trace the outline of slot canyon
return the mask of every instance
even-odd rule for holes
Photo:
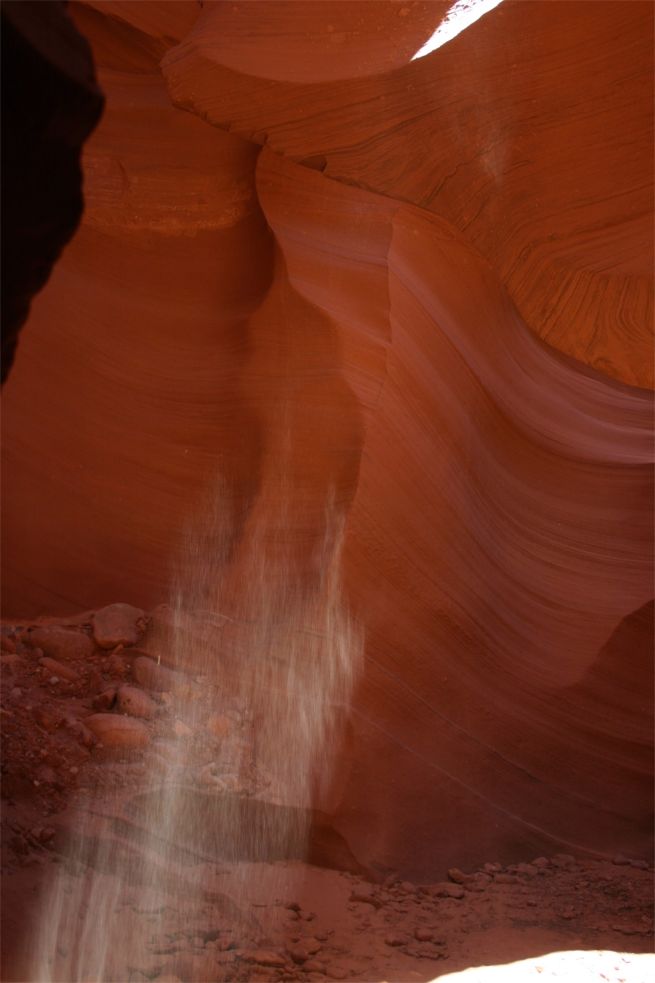
[[[4,983],[190,983],[351,980],[370,983],[555,979],[645,983],[655,975],[653,948],[653,4],[644,0],[218,0],[5,0],[3,15],[2,939]]]

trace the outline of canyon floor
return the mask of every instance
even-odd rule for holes
[[[451,870],[439,883],[408,883],[396,871],[370,878],[335,832],[328,835],[314,816],[313,864],[295,857],[216,857],[210,836],[172,837],[167,845],[161,827],[151,828],[162,781],[174,782],[194,809],[208,808],[219,796],[236,796],[252,810],[265,795],[266,780],[247,753],[249,722],[243,708],[230,707],[218,714],[210,681],[159,665],[120,622],[129,610],[111,610],[101,648],[91,621],[3,625],[2,634],[3,815],[2,840],[4,981],[91,979],[76,961],[82,940],[109,938],[102,978],[123,983],[151,980],[161,983],[215,981],[426,981],[455,974],[465,980],[564,979],[644,983],[653,977],[653,872],[646,862],[616,855],[611,861],[559,854],[502,867],[491,858],[474,871]]]

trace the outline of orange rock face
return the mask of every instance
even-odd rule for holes
[[[32,308],[5,397],[5,612],[16,616],[97,608],[119,598],[148,610],[167,597],[181,530],[219,479],[233,516],[221,562],[236,589],[254,535],[278,509],[284,475],[287,575],[302,585],[311,575],[330,500],[346,520],[343,574],[348,601],[366,633],[366,653],[329,809],[358,859],[419,878],[455,862],[464,867],[561,849],[644,855],[650,838],[652,708],[648,681],[652,619],[651,170],[652,5],[644,3],[504,3],[433,54],[411,62],[450,5],[438,3],[111,3],[73,4],[76,23],[91,41],[108,109],[85,153],[85,215],[81,229]]]

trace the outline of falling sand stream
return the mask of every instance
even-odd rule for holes
[[[320,537],[299,574],[288,491],[280,484],[235,547],[229,498],[219,489],[187,528],[167,616],[153,647],[176,672],[177,683],[168,699],[184,717],[173,739],[162,741],[146,759],[147,778],[132,795],[88,792],[72,806],[65,860],[56,869],[34,950],[34,982],[143,980],[153,962],[175,952],[175,940],[199,928],[216,938],[223,929],[231,934],[231,945],[266,943],[265,913],[253,900],[259,890],[282,900],[302,890],[303,861],[312,860],[310,838],[334,836],[312,807],[330,778],[362,652],[362,639],[344,604],[340,578],[343,518],[332,500],[326,502]],[[200,758],[192,735],[205,731],[208,711],[220,739],[218,753],[209,761]],[[196,978],[220,978],[217,964]]]

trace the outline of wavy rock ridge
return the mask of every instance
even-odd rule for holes
[[[455,859],[464,867],[496,855],[502,862],[560,845],[582,852],[647,854],[650,830],[652,711],[647,679],[652,628],[652,397],[648,390],[650,281],[648,79],[652,9],[648,4],[506,4],[420,62],[408,62],[443,15],[444,4],[300,4],[252,4],[112,3],[75,5],[75,19],[93,45],[108,112],[87,150],[84,224],[34,308],[6,393],[6,612],[92,608],[117,596],[146,607],[165,597],[179,529],[220,475],[235,517],[226,561],[236,592],[252,546],[277,513],[284,474],[288,576],[304,584],[325,531],[326,503],[334,499],[347,518],[343,572],[349,601],[366,631],[366,652],[338,781],[324,805],[362,862],[424,875]],[[286,59],[278,58],[281,34],[289,38]]]

